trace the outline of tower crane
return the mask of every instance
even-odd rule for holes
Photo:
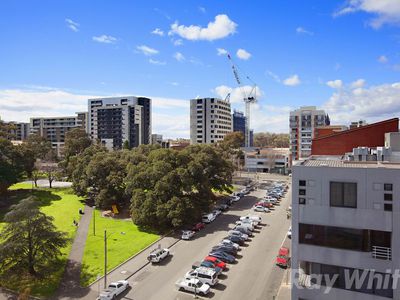
[[[251,114],[250,109],[251,104],[256,103],[257,101],[256,96],[257,90],[257,86],[255,82],[251,80],[249,76],[246,76],[246,79],[252,83],[252,87],[250,91],[246,93],[246,89],[243,85],[239,72],[238,68],[233,61],[230,55],[228,54],[227,56],[231,64],[232,70],[237,84],[243,96],[243,100],[245,104],[245,118],[246,116],[245,125],[245,147],[250,147],[251,143],[250,142],[250,116]]]

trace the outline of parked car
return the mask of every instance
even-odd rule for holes
[[[276,265],[281,266],[279,267],[284,267],[284,268],[288,267],[290,258],[289,255],[289,249],[285,247],[281,247],[279,250],[278,254],[276,258]]]
[[[245,188],[240,191],[243,195],[247,195],[251,192],[247,189]]]
[[[181,279],[176,282],[176,285],[180,291],[183,290],[198,294],[206,295],[208,294],[210,290],[210,286],[207,284],[202,283],[199,279],[193,278],[188,279],[184,278],[185,279]]]
[[[183,229],[181,238],[184,240],[189,240],[195,235],[195,231],[188,230],[184,230]]]
[[[234,256],[235,255],[237,254],[237,250],[233,247],[225,246],[217,246],[219,245],[212,247],[211,251],[214,252],[216,252],[221,251]]]
[[[239,192],[234,192],[232,195],[232,197],[235,197],[236,196],[240,198],[244,196],[243,193]]]
[[[237,225],[234,228],[234,230],[238,231],[244,234],[246,234],[251,237],[252,235],[253,237],[253,234],[250,229],[247,226]]]
[[[128,281],[124,280],[121,280],[116,282],[110,283],[106,289],[102,291],[97,299],[99,300],[103,300],[116,299],[116,297],[129,288],[129,284]]]
[[[227,204],[221,204],[217,206],[217,209],[223,211],[227,210],[229,207]]]
[[[222,269],[223,270],[227,269],[226,268],[226,263],[216,257],[212,256],[206,256],[204,260],[205,261],[211,262],[216,266]]]
[[[218,278],[217,277],[218,274],[214,271],[210,269],[202,267],[192,270],[188,271],[185,276],[188,279],[193,278],[197,278],[203,283],[213,286],[219,282]]]
[[[238,196],[232,196],[231,199],[233,202],[236,202],[240,200],[241,198]]]
[[[213,262],[209,261],[204,261],[200,262],[196,262],[192,264],[192,269],[196,269],[200,267],[203,267],[208,268],[214,270],[217,274],[221,274],[223,270],[223,269],[215,265]]]
[[[209,256],[213,256],[223,261],[224,262],[228,263],[232,263],[236,261],[235,257],[227,253],[221,251],[217,251],[215,252],[211,252],[210,251]]]
[[[249,219],[244,218],[244,219],[238,221],[235,223],[239,222],[244,223],[251,224],[254,228],[257,227],[258,223],[258,221],[256,221]]]
[[[169,249],[164,249],[159,248],[152,250],[148,257],[146,258],[152,263],[158,263],[164,259],[169,256]]]
[[[292,228],[290,225],[288,232],[287,231],[287,236],[290,240],[292,236]]]
[[[227,239],[223,239],[218,245],[228,245],[233,247],[237,249],[238,251],[240,248],[239,244],[236,243],[232,241]]]
[[[244,243],[245,239],[239,236],[235,235],[232,235],[225,237],[225,240],[228,240],[241,246],[245,244]]]
[[[213,222],[215,220],[216,216],[214,214],[210,213],[210,214],[203,215],[202,218],[202,222],[207,224]]]
[[[218,216],[223,212],[221,210],[216,209],[211,212],[216,216]]]
[[[261,222],[262,220],[260,216],[252,214],[248,214],[248,215],[241,217],[240,220],[252,219],[251,220],[259,223],[256,224],[262,223]]]
[[[244,227],[248,229],[250,231],[254,231],[255,228],[254,228],[253,224],[248,222],[237,221],[235,222],[236,226]]]
[[[199,231],[204,228],[205,228],[205,224],[201,222],[194,224],[191,230],[195,231]]]
[[[253,208],[254,211],[261,212],[269,212],[269,209],[268,208],[261,205],[255,205]]]
[[[229,236],[236,236],[242,238],[244,240],[248,240],[249,236],[246,234],[236,230],[230,230],[228,233]]]
[[[273,208],[273,204],[269,202],[264,202],[262,199],[261,201],[256,203],[255,206],[259,206],[258,205],[268,208],[268,209]]]

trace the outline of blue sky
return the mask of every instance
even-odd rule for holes
[[[257,131],[284,132],[288,130],[288,111],[303,105],[315,105],[326,109],[334,123],[346,123],[362,118],[370,122],[400,115],[400,0],[354,0],[323,1],[319,0],[217,1],[141,1],[67,1],[3,0],[0,4],[0,117],[6,120],[28,121],[31,116],[69,115],[86,108],[88,98],[95,96],[138,95],[151,96],[154,100],[153,131],[168,137],[189,137],[189,119],[188,100],[197,97],[219,96],[223,98],[231,91],[233,108],[244,110],[240,95],[225,53],[229,52],[241,71],[242,77],[250,76],[259,86],[259,102],[253,108],[252,127]]]

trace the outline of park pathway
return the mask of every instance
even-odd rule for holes
[[[93,208],[89,206],[85,205],[84,212],[82,216],[72,245],[71,250],[63,276],[60,283],[59,288],[55,295],[52,299],[78,299],[83,297],[87,294],[89,290],[80,286],[80,278],[81,266],[84,250],[85,245],[88,233],[90,223],[93,212]]]

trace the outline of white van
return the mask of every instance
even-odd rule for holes
[[[202,222],[204,223],[208,223],[206,224],[210,223],[215,220],[215,215],[211,213],[212,214],[203,215],[202,218]]]
[[[187,272],[185,277],[188,279],[192,278],[196,278],[200,280],[203,283],[205,283],[211,286],[213,286],[219,282],[218,278],[217,277],[218,273],[213,270],[209,268],[201,267],[194,269]]]

